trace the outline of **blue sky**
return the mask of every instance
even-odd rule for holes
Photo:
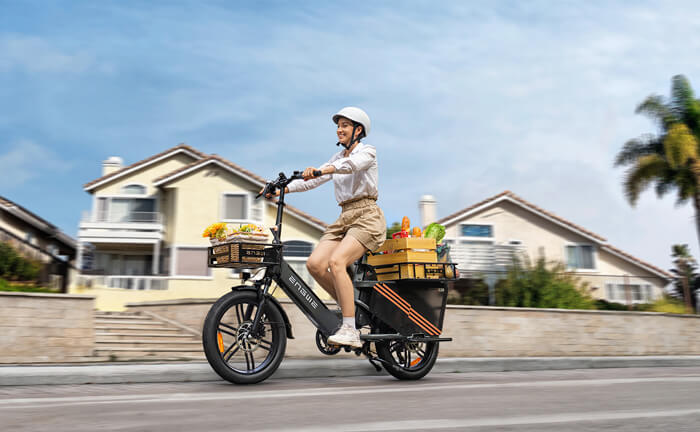
[[[378,147],[380,167],[380,203],[389,221],[418,216],[417,201],[425,193],[436,195],[440,217],[508,189],[538,205],[606,237],[613,245],[667,269],[671,243],[688,243],[697,256],[697,240],[691,206],[675,207],[673,195],[661,201],[649,190],[634,209],[625,202],[620,183],[623,171],[612,167],[613,157],[627,139],[655,130],[655,124],[633,112],[637,104],[652,92],[668,96],[671,76],[684,73],[700,92],[700,10],[692,1],[656,2],[447,2],[304,2],[0,1],[0,194],[25,206],[75,236],[81,211],[90,208],[90,197],[81,186],[100,175],[101,161],[116,154],[129,164],[182,142],[206,152],[219,154],[265,177],[325,162],[336,149],[332,114],[346,104],[363,107],[373,119],[373,130],[366,142]],[[291,203],[330,223],[338,214],[330,184],[317,190],[292,196]]]

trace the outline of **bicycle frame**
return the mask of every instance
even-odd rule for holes
[[[326,336],[333,334],[340,326],[342,322],[337,314],[329,310],[325,304],[283,258],[281,252],[277,257],[277,264],[268,267],[261,286],[262,294],[253,323],[252,330],[256,331],[259,325],[261,313],[270,295],[269,290],[273,280],[313,324],[318,329]],[[282,245],[281,236],[286,183],[280,189],[275,226],[271,230],[274,238],[272,244]],[[280,177],[286,179],[281,172]]]

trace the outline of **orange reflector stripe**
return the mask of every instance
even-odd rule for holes
[[[224,351],[223,338],[221,333],[219,332],[217,332],[217,342],[219,350],[222,354]]]
[[[441,331],[429,321],[412,308],[409,303],[402,298],[394,291],[385,284],[376,284],[374,288],[388,298],[393,298],[392,302],[401,308],[404,312],[408,314],[410,319],[430,335],[436,336],[440,335]],[[398,300],[404,307],[400,307],[397,303]],[[423,325],[419,324],[416,320],[420,321]]]

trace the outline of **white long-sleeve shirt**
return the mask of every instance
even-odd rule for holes
[[[328,174],[308,180],[295,180],[288,185],[289,192],[300,192],[315,188],[328,181],[333,179],[336,199],[339,204],[351,200],[368,197],[378,198],[378,168],[376,156],[376,150],[374,146],[358,143],[348,157],[343,156],[344,149],[337,153],[326,163],[319,168],[333,165],[336,171],[332,174]]]

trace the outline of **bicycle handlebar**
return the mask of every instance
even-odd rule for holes
[[[270,194],[274,194],[277,189],[283,189],[290,183],[294,180],[303,179],[302,175],[303,171],[294,171],[291,177],[287,177],[283,172],[279,173],[278,178],[274,180],[267,183],[261,193],[257,194],[255,198],[257,199],[264,195]],[[322,172],[319,170],[314,170],[313,173],[314,177],[318,177],[322,175]]]

